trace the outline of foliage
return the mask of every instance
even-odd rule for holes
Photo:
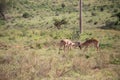
[[[107,29],[111,29],[120,30],[120,21],[118,20],[114,21],[106,21],[106,25],[103,27],[101,28]]]
[[[116,59],[112,59],[111,63],[114,64],[120,65],[120,61],[119,58],[114,58]]]
[[[0,24],[1,26],[5,24],[5,21],[1,20],[0,19]]]
[[[58,28],[56,29],[61,29],[61,25],[67,24],[67,22],[65,18],[63,19],[59,20],[61,19],[56,19],[52,20],[54,21],[54,25]]]
[[[23,13],[22,17],[26,18],[30,17],[30,14],[28,12],[24,12],[26,13]]]

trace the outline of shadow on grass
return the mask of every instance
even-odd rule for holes
[[[106,22],[106,25],[98,27],[101,29],[109,30],[112,29],[116,30],[120,30],[120,25],[119,21],[115,22]]]

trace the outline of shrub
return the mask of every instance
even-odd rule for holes
[[[114,11],[114,13],[118,12],[118,9],[114,9],[113,13]]]
[[[119,18],[120,21],[120,12],[116,13],[115,16]]]
[[[42,47],[40,43],[36,43],[36,47],[39,49],[43,48]]]
[[[104,48],[108,47],[112,47],[112,45],[107,43],[105,44],[100,44],[100,48],[104,49]]]
[[[86,22],[88,23],[92,23],[94,21],[91,19]]]
[[[26,13],[23,13],[22,17],[27,18],[31,16],[28,12],[24,12]]]
[[[96,22],[95,20],[94,25],[98,24],[97,20]]]
[[[63,4],[62,2],[61,7],[64,8],[65,6],[64,2]]]
[[[5,16],[4,11],[6,10],[7,2],[6,0],[1,0],[0,3],[0,17],[5,20]]]
[[[80,31],[77,30],[73,31],[71,35],[72,39],[79,39],[80,37],[79,32]]]
[[[5,23],[5,21],[1,20],[0,21],[0,25],[4,25]]]
[[[101,28],[105,29],[111,29],[120,30],[120,21],[118,20],[116,20],[110,21],[109,20],[105,22],[107,24]]]
[[[67,24],[67,22],[65,18],[63,19],[56,19],[52,20],[54,21],[54,25],[58,28],[56,29],[61,29],[61,25],[66,24]]]
[[[96,16],[97,14],[93,12],[91,14],[92,16]]]
[[[104,11],[104,8],[102,7],[101,6],[100,11]]]

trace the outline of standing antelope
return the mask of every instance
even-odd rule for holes
[[[62,47],[63,47],[65,53],[67,47],[68,50],[71,50],[72,46],[76,46],[76,43],[74,43],[70,40],[68,39],[64,39],[60,41],[60,45],[59,50],[59,52]]]
[[[99,49],[99,41],[93,38],[90,39],[87,39],[84,43],[80,44],[79,43],[79,47],[81,50],[84,46],[85,48],[86,49],[87,49],[89,45],[90,46],[92,43],[97,50]]]

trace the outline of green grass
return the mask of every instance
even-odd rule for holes
[[[78,0],[71,1],[69,0],[38,0],[34,0],[36,1],[30,0],[24,0],[18,1],[17,6],[15,6],[6,13],[7,21],[0,20],[0,75],[0,79],[3,80],[59,80],[113,80],[118,80],[120,79],[119,75],[120,65],[120,34],[119,30],[109,29],[109,25],[107,30],[100,27],[105,26],[107,21],[117,21],[116,17],[111,17],[113,14],[110,5],[116,4],[109,1],[94,2],[94,0],[89,1],[87,0],[83,1],[84,4],[83,9],[83,33],[79,35],[79,11]],[[59,55],[59,45],[60,40],[65,38],[70,39],[73,41],[77,41],[84,42],[88,38],[93,38],[97,39],[100,43],[100,50],[98,53],[94,47],[90,47],[85,51],[78,48],[72,50],[65,53],[62,49]],[[61,25],[61,29],[59,31],[54,25],[54,19],[60,20],[65,19],[68,23]],[[101,13],[100,8],[106,4],[105,10]],[[114,9],[118,9],[119,5],[114,6]],[[27,17],[23,18],[23,13],[26,17],[27,14]],[[86,8],[87,4],[90,6]],[[65,7],[63,9],[63,3]]]

